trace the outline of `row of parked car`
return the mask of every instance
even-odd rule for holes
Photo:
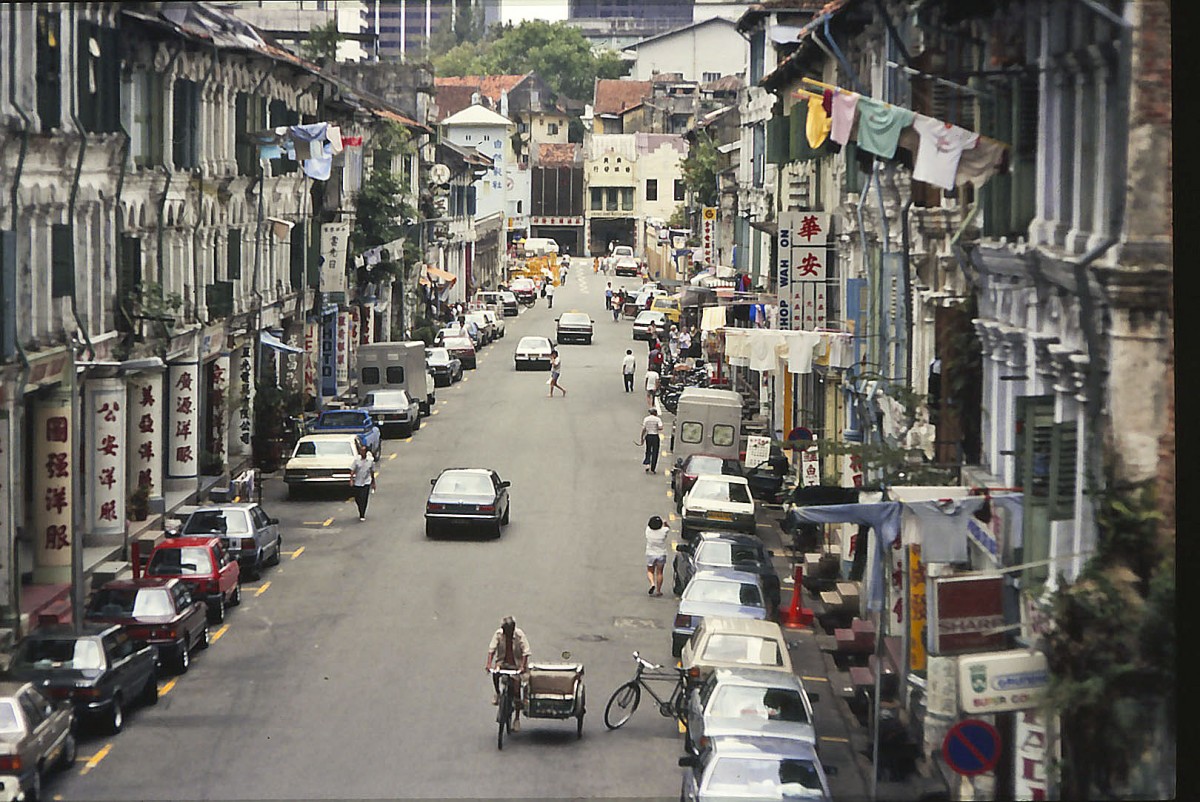
[[[163,672],[187,673],[194,653],[209,648],[211,626],[224,622],[228,608],[240,604],[242,576],[259,576],[266,567],[279,564],[283,548],[278,522],[254,502],[200,506],[155,546],[146,559],[144,575],[137,566],[134,578],[109,581],[90,594],[82,628],[54,626],[37,628],[18,643],[0,681],[0,800],[39,800],[44,779],[53,769],[73,766],[77,752],[76,734],[80,723],[117,734],[126,726],[126,711],[133,705],[155,705],[158,700],[158,678]]]

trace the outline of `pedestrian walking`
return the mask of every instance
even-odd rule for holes
[[[626,353],[622,363],[622,370],[625,392],[632,392],[634,389],[634,378],[636,367],[636,360],[631,349],[627,349]]]
[[[552,310],[554,298],[555,290],[553,281],[548,280],[545,293],[548,303],[548,308]]]
[[[670,332],[668,338],[668,349],[673,362],[678,360],[680,352],[679,330],[673,323],[670,327]]]
[[[354,487],[355,500],[358,508],[360,521],[365,521],[365,517],[370,495],[376,488],[375,471],[375,461],[366,444],[360,440],[357,444],[358,454],[352,463],[350,484]]]
[[[657,410],[654,406],[650,406],[648,412],[642,423],[641,438],[639,444],[644,444],[645,450],[644,464],[646,473],[655,473],[660,450],[660,436],[663,428],[663,424]]]
[[[685,357],[690,355],[691,345],[692,342],[689,328],[685,326],[680,330],[678,339],[679,347],[679,353]]]
[[[608,282],[605,292],[606,310],[611,310],[612,307],[613,293],[611,282]]]
[[[620,312],[625,300],[625,294],[623,288],[613,294],[611,309],[614,322],[618,321]]]
[[[660,375],[652,366],[648,366],[645,378],[645,387],[647,399],[647,404],[652,407],[656,406],[656,397],[659,389]]]
[[[564,262],[560,269],[560,285],[565,285],[568,275],[568,262]]]
[[[549,383],[550,387],[548,396],[553,397],[554,389],[559,389],[564,396],[568,393],[558,382],[561,372],[561,361],[558,353],[556,349],[552,348],[550,364],[551,375]]]
[[[669,529],[661,518],[657,515],[650,518],[645,532],[645,543],[646,570],[649,583],[648,595],[661,597],[664,571],[668,548]]]

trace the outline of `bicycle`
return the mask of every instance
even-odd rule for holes
[[[510,669],[493,668],[489,671],[494,675],[498,674],[504,677],[500,684],[500,693],[496,720],[498,725],[497,746],[499,750],[503,750],[503,740],[506,732],[512,734],[512,722],[515,703],[513,697],[514,692],[519,694],[519,682],[520,670]]]
[[[616,729],[624,725],[631,717],[639,705],[643,687],[656,702],[661,716],[675,719],[685,726],[687,721],[687,694],[689,689],[686,670],[676,666],[672,673],[661,672],[662,666],[645,661],[636,650],[632,658],[638,663],[634,678],[618,687],[609,699],[604,712],[604,721],[607,728]],[[675,684],[667,699],[660,698],[648,681],[669,681],[673,679]]]

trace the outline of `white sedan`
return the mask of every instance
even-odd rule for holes
[[[756,535],[755,503],[750,493],[748,481],[744,477],[721,474],[701,474],[684,497],[682,503],[681,535],[686,539],[691,537],[693,533],[703,529],[730,529]]]
[[[526,336],[519,341],[514,352],[515,370],[521,370],[531,366],[543,366],[549,370],[552,346],[548,338],[541,336]]]
[[[357,455],[358,436],[351,434],[317,434],[303,436],[297,442],[292,455],[285,465],[284,478],[289,498],[297,497],[301,488],[325,487],[343,488],[350,493],[351,466]]]

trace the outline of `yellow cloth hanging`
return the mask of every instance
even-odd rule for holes
[[[823,96],[808,96],[808,111],[806,123],[806,137],[811,148],[815,149],[820,147],[828,137],[832,126],[832,119],[826,112],[823,105]]]

